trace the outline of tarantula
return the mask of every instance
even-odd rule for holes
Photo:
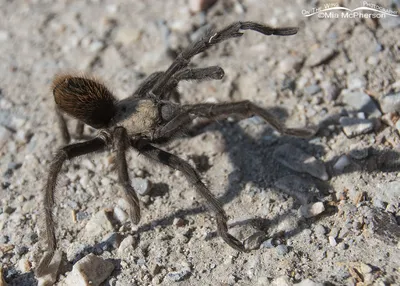
[[[218,66],[190,69],[188,66],[192,57],[225,40],[243,36],[242,30],[253,30],[263,34],[284,36],[296,34],[299,29],[294,27],[282,28],[273,28],[252,22],[236,22],[217,32],[209,32],[200,40],[193,43],[181,52],[166,71],[151,73],[130,97],[117,101],[111,92],[102,84],[92,78],[67,74],[56,76],[53,82],[52,88],[63,141],[67,143],[71,140],[63,114],[64,113],[78,119],[77,134],[82,136],[84,124],[100,130],[95,138],[82,142],[67,145],[59,149],[52,161],[44,191],[45,227],[48,250],[42,259],[37,270],[39,276],[45,272],[57,248],[53,215],[54,195],[58,175],[64,162],[85,154],[101,151],[112,145],[116,151],[116,166],[119,182],[124,191],[124,195],[130,206],[129,215],[132,223],[137,224],[141,218],[139,200],[135,191],[131,185],[127,168],[126,153],[131,147],[152,161],[166,165],[181,172],[207,202],[209,208],[215,215],[218,234],[228,245],[239,251],[245,251],[244,244],[228,233],[227,222],[228,218],[222,206],[201,180],[200,176],[192,166],[178,157],[154,146],[167,143],[196,117],[203,117],[211,119],[226,117],[235,114],[249,117],[255,115],[262,118],[282,134],[304,137],[312,136],[314,131],[304,128],[286,128],[268,111],[248,101],[215,104],[205,103],[190,105],[181,105],[168,100],[175,91],[179,82],[183,80],[220,80],[224,75],[223,69]]]

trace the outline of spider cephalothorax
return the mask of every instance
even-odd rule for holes
[[[39,276],[45,273],[57,247],[52,210],[54,203],[54,194],[57,178],[64,161],[89,153],[101,151],[112,145],[116,151],[116,166],[119,182],[124,191],[124,195],[130,206],[130,220],[136,224],[140,219],[140,207],[138,198],[130,183],[125,153],[128,149],[132,148],[154,162],[160,163],[182,172],[200,195],[205,198],[209,208],[216,217],[218,233],[227,244],[239,251],[246,250],[241,242],[228,233],[227,216],[221,204],[202,182],[198,173],[188,163],[176,156],[160,149],[153,145],[166,143],[197,117],[216,118],[227,117],[233,114],[248,116],[258,115],[283,134],[306,137],[314,134],[311,129],[287,128],[268,111],[248,101],[215,104],[205,103],[190,105],[181,105],[169,101],[170,96],[175,93],[178,83],[183,80],[220,80],[224,75],[223,68],[216,66],[191,69],[187,68],[192,57],[225,40],[242,36],[241,30],[253,30],[266,35],[292,35],[297,33],[298,28],[272,28],[252,22],[236,22],[217,32],[210,32],[203,38],[182,51],[166,71],[153,73],[146,79],[131,96],[118,102],[106,87],[93,78],[69,75],[56,76],[53,83],[53,93],[63,141],[69,144],[70,136],[63,115],[65,113],[78,119],[77,134],[82,136],[84,123],[100,130],[95,138],[82,142],[70,144],[60,148],[51,164],[48,179],[45,187],[44,200],[46,231],[48,250],[36,271]]]

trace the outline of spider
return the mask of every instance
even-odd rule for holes
[[[225,71],[217,65],[203,68],[188,68],[191,58],[217,44],[228,39],[243,36],[242,30],[253,30],[262,34],[284,36],[296,34],[299,29],[294,27],[280,28],[273,28],[253,22],[236,22],[217,32],[209,32],[200,40],[193,43],[181,52],[166,71],[156,72],[148,76],[133,94],[128,98],[118,101],[106,87],[93,78],[66,74],[56,76],[53,82],[52,89],[56,105],[56,111],[63,140],[66,144],[71,140],[63,113],[78,119],[77,134],[82,136],[84,124],[100,130],[95,138],[82,142],[66,145],[58,150],[51,164],[44,192],[44,202],[45,232],[48,248],[36,271],[39,276],[45,272],[51,261],[57,248],[53,215],[54,195],[58,175],[64,162],[85,154],[102,151],[111,146],[116,150],[116,169],[118,173],[118,180],[123,189],[125,198],[129,204],[129,216],[132,223],[137,224],[141,218],[139,199],[130,183],[125,154],[131,147],[151,161],[166,165],[173,169],[181,171],[186,178],[206,201],[209,208],[215,215],[218,235],[231,247],[239,251],[246,251],[242,242],[228,233],[227,216],[222,206],[202,181],[197,171],[188,163],[177,156],[155,147],[168,142],[195,118],[200,117],[211,119],[226,117],[235,114],[248,117],[256,115],[262,118],[282,134],[304,137],[312,136],[315,132],[306,128],[288,128],[283,125],[271,113],[249,101],[243,101],[232,103],[204,103],[189,105],[182,105],[169,101],[171,95],[175,92],[179,82],[185,80],[221,80]]]

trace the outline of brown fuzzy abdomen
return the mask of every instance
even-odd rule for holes
[[[115,104],[116,100],[109,90],[103,85],[90,78],[82,77],[76,77],[69,75],[62,75],[56,77],[53,81],[53,93],[55,101],[59,109],[73,117],[97,129],[107,127],[115,113]]]

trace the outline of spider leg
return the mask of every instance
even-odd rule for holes
[[[155,72],[151,74],[139,85],[139,86],[136,91],[132,94],[132,97],[142,98],[146,96],[146,95],[151,89],[154,85],[159,79],[162,76],[163,72]]]
[[[209,33],[202,39],[193,43],[180,53],[164,74],[160,77],[155,85],[149,93],[152,94],[157,98],[161,96],[170,78],[177,72],[188,66],[192,57],[223,41],[232,38],[240,37],[244,34],[239,30],[252,30],[267,35],[278,35],[283,36],[296,34],[299,28],[273,28],[252,22],[236,22],[215,33]]]
[[[231,247],[239,251],[246,251],[242,243],[234,237],[228,233],[227,221],[228,219],[226,214],[221,204],[208,189],[201,180],[199,174],[186,162],[180,158],[172,154],[145,143],[143,144],[137,141],[131,140],[131,145],[143,155],[150,159],[168,166],[173,169],[181,171],[189,182],[193,184],[196,190],[202,197],[206,199],[209,209],[214,212],[217,222],[217,230],[222,239]]]
[[[84,142],[76,143],[65,146],[58,150],[50,166],[50,170],[44,192],[45,237],[46,236],[48,250],[42,259],[36,271],[37,276],[41,276],[44,275],[53,257],[57,247],[54,226],[54,221],[52,211],[55,202],[54,199],[54,194],[56,186],[57,178],[64,162],[85,154],[102,150],[106,146],[108,139],[108,135],[103,133],[98,136],[98,137]]]
[[[65,145],[69,143],[71,138],[70,135],[66,122],[66,121],[61,111],[57,108],[56,109],[56,114],[59,127],[63,143]]]
[[[129,204],[130,208],[130,218],[132,223],[137,224],[140,219],[140,207],[139,200],[136,193],[131,184],[129,177],[127,163],[125,154],[127,149],[129,145],[129,139],[127,135],[126,129],[122,127],[117,127],[114,132],[115,144],[117,155],[116,165],[118,173],[118,179],[124,190],[125,198]]]
[[[168,100],[171,95],[169,91],[176,90],[179,82],[183,80],[189,81],[190,80],[204,81],[207,80],[221,80],[224,75],[224,71],[221,67],[217,66],[211,66],[204,68],[184,69],[175,73],[170,79],[164,89],[161,93],[160,99],[164,100]]]
[[[176,96],[177,90],[178,83],[183,80],[198,80],[200,81],[213,79],[218,80],[222,79],[224,75],[224,72],[222,68],[217,66],[210,66],[212,67],[189,69],[184,69],[178,72],[174,75],[170,79],[165,87],[165,91],[160,99],[164,100],[168,100],[170,96]],[[151,89],[163,74],[163,72],[155,72],[147,77],[143,82],[133,94],[133,97],[143,98]]]
[[[194,117],[219,118],[225,118],[233,114],[242,115],[248,117],[255,115],[259,116],[262,118],[282,134],[303,137],[309,137],[316,133],[315,131],[307,128],[288,128],[281,124],[279,120],[270,112],[246,100],[247,101],[243,101],[232,103],[226,103],[216,104],[206,103],[191,105],[187,105],[183,106],[184,111],[179,114],[165,125],[156,131],[154,135],[154,139],[168,138],[172,136],[184,126],[190,123]]]

